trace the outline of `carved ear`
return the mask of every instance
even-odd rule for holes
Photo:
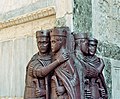
[[[60,37],[59,39],[60,43],[60,45],[63,41],[64,40]]]

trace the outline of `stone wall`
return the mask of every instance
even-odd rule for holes
[[[3,16],[0,16],[0,20],[4,20],[0,24],[0,63],[1,67],[0,72],[1,72],[0,77],[0,99],[8,99],[8,97],[12,97],[9,99],[13,99],[22,98],[23,96],[24,87],[25,73],[25,68],[27,64],[28,61],[34,53],[36,53],[37,49],[36,45],[35,32],[37,30],[50,28],[56,25],[57,26],[69,26],[72,32],[73,28],[75,32],[82,32],[89,31],[91,35],[92,35],[99,40],[98,50],[97,51],[97,55],[98,55],[104,59],[106,65],[104,70],[104,74],[106,78],[106,81],[109,92],[109,99],[120,99],[120,94],[119,96],[120,91],[119,87],[118,87],[120,83],[119,79],[120,69],[119,63],[120,59],[120,24],[120,4],[119,0],[59,0],[42,0],[43,2],[43,6],[40,2],[35,3],[32,5],[26,6],[8,13],[8,16],[4,14]],[[43,8],[47,6],[53,6],[55,7],[50,7],[43,9]],[[40,9],[40,4],[42,9]],[[73,1],[74,1],[74,5],[73,6]],[[74,23],[74,28],[73,26]]]
[[[119,73],[120,50],[120,4],[119,0],[74,0],[74,11],[73,9],[74,17],[73,21],[74,23],[74,30],[77,32],[85,31],[89,31],[90,35],[91,35],[99,40],[97,55],[98,55],[103,58],[106,66],[105,66],[104,70],[103,74],[104,73],[107,85],[109,97],[109,99],[120,99],[120,95],[117,94],[120,93],[120,91],[118,87],[120,83],[119,82],[119,75],[120,71]]]
[[[74,31],[77,32],[89,32],[87,31],[91,32],[92,26],[92,4],[91,0],[74,0],[73,12],[74,14],[73,13],[73,18],[74,22],[73,20],[74,26]]]
[[[106,64],[105,71],[106,81],[109,92],[109,99],[119,99],[120,97],[120,95],[117,93],[120,93],[120,91],[118,87],[115,86],[119,86],[120,82],[119,81],[119,76],[120,70],[119,72],[120,51],[120,4],[119,0],[92,0],[92,28],[93,36],[99,40],[98,53],[100,56],[104,57]]]
[[[55,10],[53,7],[49,7],[47,8],[38,10],[34,12],[20,16],[11,20],[2,22],[0,25],[0,69],[0,99],[19,99],[23,97],[24,90],[25,76],[26,67],[28,62],[32,56],[33,55],[38,51],[37,48],[36,43],[35,32],[38,30],[45,29],[49,29],[53,27],[56,19],[55,13],[56,14]]]
[[[0,14],[0,18],[0,66],[1,66],[0,73],[0,99],[23,99],[24,88],[25,78],[25,74],[26,66],[28,62],[34,53],[35,54],[37,51],[35,32],[38,30],[45,29],[49,29],[55,26],[69,26],[72,31],[73,27],[73,23],[72,16],[73,16],[72,9],[72,0],[39,0],[33,4],[26,6],[23,7],[19,9],[16,9],[5,14],[1,16]]]
[[[17,0],[19,1],[13,0],[10,2],[9,1],[11,0],[4,0],[4,4],[0,6],[2,7],[0,8],[3,8],[1,12],[0,13],[0,22],[1,22],[12,19],[21,15],[25,14],[29,14],[31,12],[44,8],[52,6],[55,6],[55,0],[23,0],[25,1],[21,0]]]

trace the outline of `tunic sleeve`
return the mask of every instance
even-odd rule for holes
[[[35,78],[40,77],[42,77],[41,73],[42,71],[42,67],[43,67],[39,61],[35,60],[31,61],[33,62],[30,62],[28,69],[28,71],[29,75],[35,77]]]

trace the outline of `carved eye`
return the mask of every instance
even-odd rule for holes
[[[56,42],[54,41],[50,42],[54,44]]]
[[[41,44],[40,40],[38,43],[39,44]]]

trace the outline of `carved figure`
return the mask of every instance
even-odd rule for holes
[[[69,53],[68,47],[69,48],[74,45],[72,45],[66,46],[66,40],[71,44],[69,40],[70,39],[67,39],[69,28],[67,27],[56,27],[51,30],[36,31],[36,37],[38,49],[39,51],[34,55],[33,56],[29,62],[26,68],[26,75],[25,86],[24,99],[108,99],[107,92],[107,88],[106,86],[104,77],[102,73],[103,70],[105,65],[104,64],[103,59],[100,58],[95,55],[98,41],[97,40],[93,38],[89,38],[87,33],[82,33],[74,34],[75,45],[74,50],[74,54]]]
[[[36,34],[37,44],[39,51],[38,53],[37,53],[33,56],[28,64],[27,68],[26,69],[26,80],[25,84],[26,82],[25,88],[24,99],[50,99],[50,89],[51,89],[50,87],[52,71],[60,64],[68,60],[69,58],[69,56],[64,54],[59,56],[55,61],[51,63],[50,44],[50,31],[46,30],[48,31],[37,31]]]
[[[54,71],[54,73],[52,77],[51,86],[51,99],[81,99],[80,96],[79,80],[78,75],[73,65],[73,61],[71,57],[66,62],[59,64],[59,65]],[[57,60],[58,57],[64,53],[68,53],[69,54],[67,51],[66,46],[66,39],[68,27],[57,27],[53,29],[52,30],[50,34],[51,40],[51,47],[53,54],[54,52],[53,61]]]
[[[85,57],[88,56],[88,34],[86,33],[77,33],[79,34],[74,34],[75,44],[75,51],[74,55],[75,53],[75,59],[74,57],[75,61],[75,65],[79,74],[80,82],[81,88],[80,86],[81,94],[81,98],[84,99],[85,99],[87,95],[87,98],[89,99],[90,96],[91,98],[91,93],[89,88],[88,90],[89,85],[87,83],[89,82],[86,82],[90,80],[87,79],[87,76],[92,76],[90,75],[94,76],[98,76],[98,71],[96,71],[96,69],[92,67],[86,62],[84,60]],[[83,91],[84,90],[86,91]]]
[[[104,77],[102,73],[103,70],[105,65],[104,64],[103,59],[100,58],[95,55],[97,47],[97,43],[98,43],[97,39],[91,38],[89,38],[89,50],[88,57],[87,55],[84,59],[84,61],[90,65],[91,67],[95,68],[98,73],[98,75],[94,76],[96,75],[92,75],[90,74],[91,72],[90,70],[88,74],[87,72],[86,78],[86,82],[85,80],[86,86],[86,93],[87,91],[88,89],[91,94],[91,96],[87,94],[86,95],[87,98],[88,96],[88,99],[90,98],[91,99],[107,99],[107,88],[105,82]]]
[[[84,90],[83,92],[84,88],[84,76],[83,78],[84,74],[84,70],[83,66],[84,68],[83,64],[84,65],[82,61],[85,56],[88,55],[88,37],[87,33],[79,33],[77,34],[73,34],[75,43],[74,50],[74,54],[72,56],[74,57],[74,61],[75,63],[74,64],[77,69],[78,75],[79,73],[80,84],[81,98],[82,99],[84,99]]]

